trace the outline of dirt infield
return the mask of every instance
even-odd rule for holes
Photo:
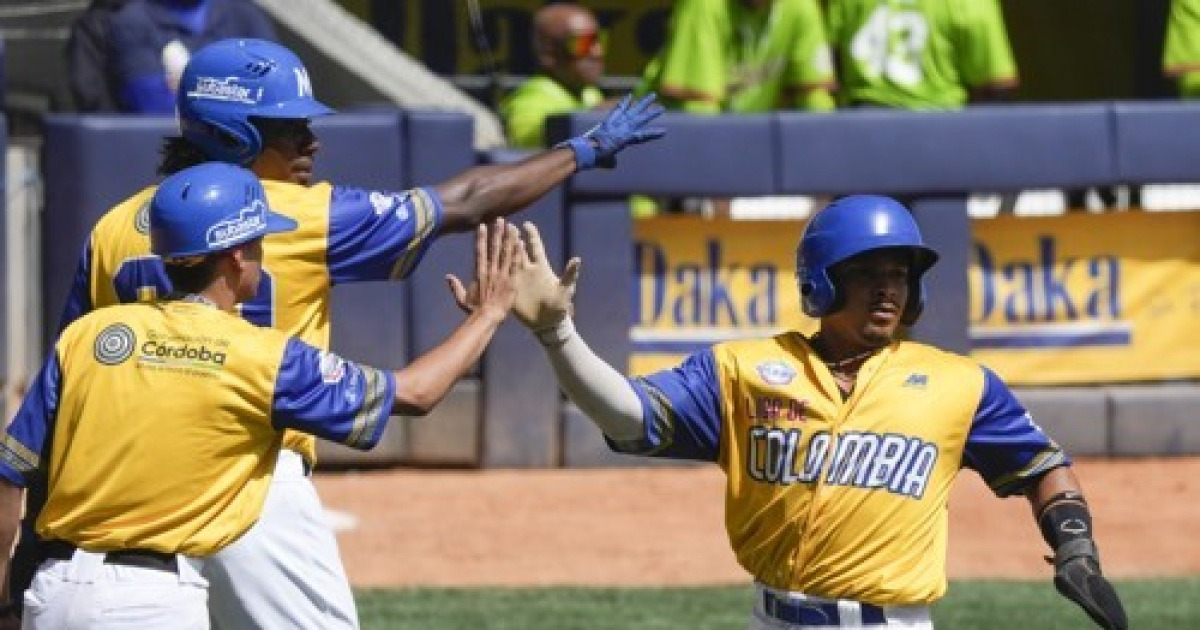
[[[729,551],[723,528],[723,475],[713,466],[677,468],[458,472],[412,470],[318,475],[317,484],[324,502],[347,527],[340,535],[341,550],[352,582],[357,586],[574,585],[686,585],[740,583],[748,579]],[[1082,460],[1075,467],[1089,497],[1106,572],[1117,577],[1200,575],[1200,551],[1195,530],[1200,520],[1200,457],[1164,459]],[[951,501],[950,573],[952,577],[1046,578],[1049,570],[1041,558],[1046,551],[1023,499],[996,500],[972,471],[961,474]]]

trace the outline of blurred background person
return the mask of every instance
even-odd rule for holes
[[[1163,62],[1164,74],[1175,80],[1178,95],[1183,98],[1200,98],[1200,0],[1172,0],[1167,25]]]
[[[539,72],[522,83],[500,103],[500,111],[510,144],[515,147],[531,149],[545,146],[544,125],[546,118],[552,115],[597,108],[604,104],[604,96],[598,85],[605,71],[606,36],[591,11],[575,3],[558,3],[541,8],[534,16],[534,45]]]
[[[88,112],[112,111],[154,114],[174,114],[174,90],[192,51],[218,40],[233,37],[275,40],[276,34],[269,17],[251,0],[96,0],[73,27],[68,46],[68,60],[71,91],[78,110]]]
[[[1007,100],[1018,84],[1018,73],[998,0],[909,0],[902,2],[883,0],[827,0],[828,33],[837,63],[840,103],[845,106],[873,106],[919,110],[959,108],[968,103]]]
[[[831,93],[837,86],[818,0],[679,0],[674,7],[663,49],[648,65],[644,75],[643,90],[658,92],[665,107],[694,113],[759,112],[781,109],[827,111],[835,108]]]

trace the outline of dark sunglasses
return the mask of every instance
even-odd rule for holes
[[[575,58],[581,58],[590,56],[594,47],[598,45],[603,48],[607,47],[608,33],[603,30],[600,30],[588,33],[581,33],[568,35],[562,40],[561,44],[563,52],[570,57]]]

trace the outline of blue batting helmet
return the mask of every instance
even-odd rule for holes
[[[924,305],[924,288],[920,278],[938,260],[938,254],[923,243],[918,227],[907,208],[891,198],[871,195],[855,195],[842,198],[830,204],[813,216],[805,228],[796,253],[797,274],[804,312],[811,317],[821,317],[840,309],[842,298],[832,278],[831,267],[864,252],[887,248],[905,248],[912,253],[910,296],[901,320],[906,326],[915,323]]]
[[[164,180],[152,198],[149,211],[151,247],[153,253],[165,259],[201,256],[225,250],[271,233],[294,230],[297,226],[296,221],[271,211],[267,204],[263,188],[257,177],[247,169],[219,162],[209,162],[182,170]]]
[[[303,119],[335,113],[332,109],[314,99],[307,71],[298,57],[288,49],[272,42],[254,39],[225,39],[203,47],[193,55],[184,70],[176,96],[181,134],[197,145],[212,159],[242,165],[247,164],[259,155],[263,148],[263,139],[251,119],[255,117],[268,118]]]

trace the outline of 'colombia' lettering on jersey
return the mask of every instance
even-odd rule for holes
[[[327,182],[307,187],[279,181],[262,181],[270,208],[299,222],[296,231],[268,235],[264,240],[263,272],[257,296],[239,307],[244,318],[257,325],[274,327],[320,348],[328,348],[330,293],[332,284],[408,277],[432,241],[441,219],[441,201],[432,189],[419,188],[398,194],[330,186]],[[171,288],[160,260],[150,253],[148,205],[156,188],[151,186],[111,210],[99,221],[82,256],[61,323],[62,328],[94,308],[167,296]],[[315,444],[310,435],[288,432],[283,445],[302,453],[311,462],[315,462]]]
[[[92,551],[139,548],[207,557],[235,540],[259,518],[284,429],[296,430],[365,450],[377,443],[389,418],[396,388],[391,374],[345,361],[275,330],[259,328],[218,309],[189,301],[115,306],[94,311],[67,327],[0,444],[0,475],[19,486],[44,477],[48,496],[37,522],[37,533],[44,539],[62,539]]]
[[[646,433],[640,440],[610,444],[619,451],[717,462],[727,473],[726,527],[737,559],[757,580],[772,588],[883,605],[913,605],[934,602],[945,593],[946,505],[953,480],[962,465],[976,469],[999,496],[1019,492],[1028,480],[1069,460],[1041,431],[999,378],[971,360],[916,343],[899,341],[883,349],[862,366],[853,395],[844,400],[831,374],[801,335],[789,332],[770,339],[725,343],[692,356],[680,367],[630,381],[644,404]]]

